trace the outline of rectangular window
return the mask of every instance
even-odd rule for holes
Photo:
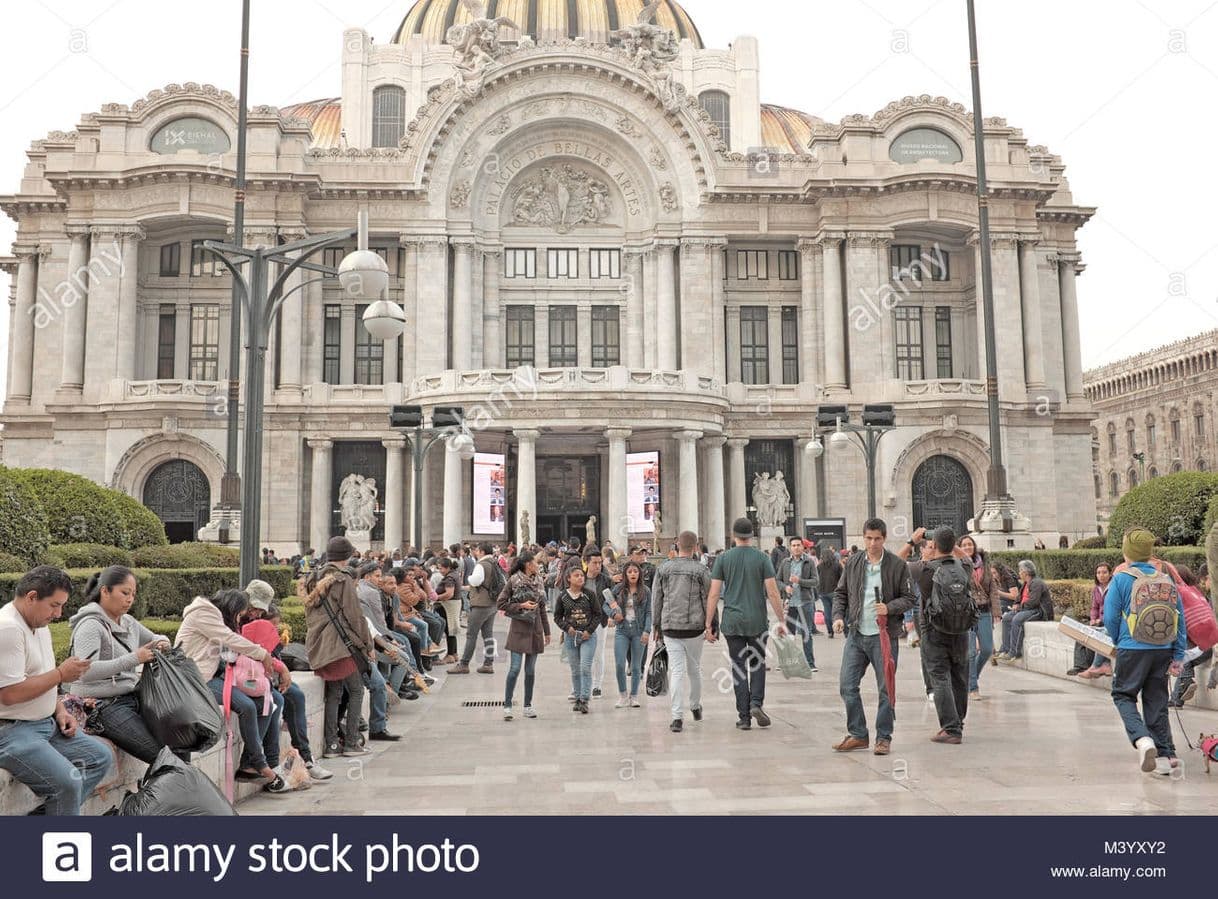
[[[935,314],[936,342],[937,377],[941,379],[949,379],[953,377],[952,360],[952,342],[951,311],[950,307],[936,307]]]
[[[176,332],[176,309],[174,305],[164,304],[159,307],[158,324],[158,341],[157,372],[156,376],[158,380],[174,379],[174,363]]]
[[[890,246],[891,277],[893,281],[898,281],[905,277],[909,277],[915,281],[921,280],[920,276],[921,266],[921,245],[905,245],[895,244]],[[914,265],[915,261],[920,263],[915,269]]]
[[[323,249],[322,264],[327,267],[337,269],[346,254],[345,249],[341,247],[327,247]]]
[[[1156,444],[1156,426],[1152,424],[1148,424],[1147,427],[1148,449],[1153,450]]]
[[[1109,455],[1115,455],[1117,451],[1117,442],[1115,433],[1110,433],[1108,436]]]
[[[379,385],[384,383],[384,341],[374,338],[363,325],[363,316],[367,309],[368,305],[356,305],[355,310],[356,324],[355,355],[355,383],[362,385]]]
[[[746,384],[769,384],[768,307],[747,306],[740,309],[741,342],[741,372],[742,382]]]
[[[798,311],[797,307],[791,306],[784,306],[781,311],[782,364],[783,370],[782,378],[784,384],[799,384],[799,344]]]
[[[225,272],[223,264],[217,262],[215,254],[203,248],[204,239],[196,239],[191,242],[191,277],[216,276],[222,276]]]
[[[1178,420],[1172,420],[1170,423],[1171,440],[1173,445],[1179,445],[1181,434],[1180,423]]]
[[[190,307],[191,324],[190,345],[189,379],[195,381],[218,381],[220,305],[214,304],[197,304]]]
[[[931,280],[937,282],[945,282],[950,281],[950,256],[948,252],[936,249],[932,254],[929,262],[925,264],[931,273]]]
[[[505,269],[504,274],[505,278],[536,278],[536,249],[505,249],[504,260]]]
[[[1128,451],[1132,454],[1137,451],[1135,434],[1134,430],[1131,429],[1127,431],[1127,439]]]
[[[729,278],[729,250],[725,247],[722,251],[722,264],[723,280],[726,282]]]
[[[550,279],[561,278],[576,279],[579,275],[579,257],[577,249],[550,249],[547,253],[547,274]]]
[[[620,312],[618,306],[593,306],[591,324],[592,332],[592,368],[605,368],[621,365],[620,330]]]
[[[180,243],[163,244],[160,249],[160,260],[159,273],[161,277],[170,277],[175,278],[180,276]]]
[[[535,362],[535,325],[534,308],[530,306],[509,306],[506,310],[506,364],[509,369],[524,366],[533,366]]]
[[[1203,439],[1205,435],[1205,419],[1203,413],[1199,413],[1194,416],[1195,437]]]
[[[552,306],[549,310],[549,366],[555,368],[578,367],[577,306]]]
[[[737,280],[768,280],[768,252],[764,250],[737,250]]]
[[[922,306],[903,306],[895,309],[897,372],[897,377],[907,381],[915,381],[924,379],[923,349]]]
[[[592,249],[590,253],[590,278],[595,279],[617,279],[621,277],[621,251],[616,249]]]
[[[323,347],[323,382],[327,384],[336,385],[341,382],[341,306],[336,304],[329,304],[324,307]]]
[[[789,251],[786,250],[778,252],[778,272],[780,281],[794,281],[799,279],[798,254],[796,251]]]

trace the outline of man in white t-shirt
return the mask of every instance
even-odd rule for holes
[[[48,624],[60,617],[71,590],[70,578],[63,571],[51,566],[40,566],[25,574],[16,585],[13,601],[0,609],[0,765],[44,801],[41,809],[48,815],[79,815],[81,805],[104,779],[113,762],[112,751],[101,742],[83,733],[58,697],[58,685],[79,680],[91,662],[73,657],[56,666]]]

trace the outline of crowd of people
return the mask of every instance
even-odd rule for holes
[[[507,619],[503,718],[515,720],[517,687],[523,672],[522,717],[536,719],[537,660],[557,635],[570,675],[571,712],[588,715],[602,690],[611,652],[620,709],[640,709],[648,659],[662,647],[669,667],[670,730],[677,734],[704,717],[702,655],[707,644],[726,641],[738,730],[771,726],[765,707],[768,641],[789,638],[815,674],[814,636],[843,640],[839,682],[847,733],[832,749],[889,754],[896,726],[892,692],[901,645],[919,647],[923,682],[939,719],[933,743],[959,745],[987,663],[1021,658],[1028,622],[1054,620],[1053,596],[1031,560],[1020,561],[1017,574],[989,558],[970,535],[920,529],[894,552],[888,545],[888,526],[879,518],[865,522],[862,548],[817,547],[797,537],[760,549],[749,518],[733,522],[731,548],[712,555],[693,532],[682,532],[658,566],[649,547],[581,546],[577,540],[540,546],[453,545],[443,552],[359,553],[345,537],[332,538],[320,558],[311,550],[292,560],[308,629],[304,645],[293,642],[272,587],[261,580],[188,603],[172,644],[189,660],[242,741],[233,779],[257,782],[270,794],[289,791],[281,758],[282,729],[312,780],[331,779],[309,742],[304,693],[292,680],[292,670],[310,670],[324,682],[323,759],[365,757],[369,741],[396,742],[388,720],[395,708],[429,690],[437,665],[449,675],[494,674],[497,651],[494,628],[500,613]],[[137,688],[140,670],[171,644],[129,615],[138,589],[134,572],[114,565],[92,576],[84,589],[84,603],[72,617],[69,657],[57,665],[46,625],[60,617],[73,585],[62,570],[42,565],[20,579],[12,602],[0,609],[0,765],[36,792],[47,814],[72,814],[105,776],[114,758],[98,736],[147,763],[165,749],[144,716]],[[1179,589],[1208,589],[1208,577],[1153,559],[1155,538],[1136,528],[1123,539],[1123,564],[1097,566],[1089,622],[1110,634],[1113,660],[1080,645],[1070,674],[1086,679],[1113,676],[1112,697],[1143,771],[1169,774],[1179,764],[1167,718],[1168,707],[1186,702],[1196,690],[1193,669],[1210,658],[1198,650],[1186,656],[1188,636]],[[859,686],[871,667],[878,694],[873,740]],[[994,654],[994,630],[1000,624],[1001,645]]]

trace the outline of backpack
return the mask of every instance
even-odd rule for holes
[[[232,686],[249,697],[263,699],[263,716],[269,715],[271,711],[271,686],[262,663],[244,655],[238,655],[232,666],[233,672]]]
[[[489,566],[491,573],[491,581],[487,588],[492,600],[497,601],[507,583],[507,578],[501,567],[497,564],[492,564]]]
[[[929,598],[924,598],[924,618],[931,627],[944,634],[957,635],[966,633],[975,626],[979,618],[979,612],[972,594],[972,578],[958,560],[936,561]]]
[[[1175,583],[1167,573],[1159,571],[1148,575],[1134,567],[1128,571],[1134,578],[1126,620],[1130,636],[1138,642],[1156,646],[1170,646],[1175,642],[1178,633],[1180,595]]]

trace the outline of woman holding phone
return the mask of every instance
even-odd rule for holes
[[[544,601],[545,585],[540,574],[536,557],[530,552],[524,552],[516,560],[512,567],[507,583],[497,599],[498,608],[511,619],[506,645],[510,655],[510,664],[505,686],[504,719],[510,721],[514,717],[512,705],[517,680],[523,667],[524,673],[524,717],[536,718],[537,714],[532,705],[536,659],[550,642],[550,625]]]

